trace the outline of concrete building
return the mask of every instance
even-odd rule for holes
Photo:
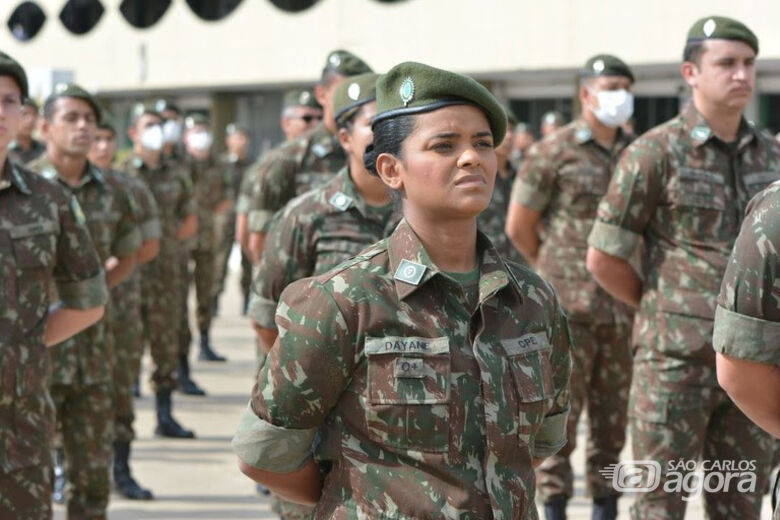
[[[345,48],[357,53],[380,72],[403,60],[414,60],[474,75],[510,103],[520,118],[537,127],[542,112],[555,108],[571,118],[575,110],[576,69],[591,55],[601,52],[615,53],[636,68],[636,126],[640,132],[674,115],[687,92],[678,72],[686,31],[696,18],[713,14],[737,17],[751,27],[760,38],[757,93],[747,115],[773,131],[780,130],[780,35],[774,27],[780,16],[780,3],[775,0],[686,0],[601,0],[595,3],[576,0],[39,0],[0,2],[2,49],[22,61],[33,78],[33,95],[44,97],[55,81],[71,78],[95,92],[120,120],[134,101],[162,95],[173,97],[187,110],[209,111],[218,129],[235,118],[252,129],[263,149],[281,140],[278,122],[281,93],[286,88],[316,82],[328,49]]]

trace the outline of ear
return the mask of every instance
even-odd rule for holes
[[[380,178],[389,188],[400,192],[403,188],[403,181],[401,175],[402,165],[398,159],[392,155],[387,153],[382,153],[377,158],[376,168]]]
[[[327,95],[328,89],[324,86],[319,84],[315,86],[314,91],[315,97],[318,102],[322,107],[326,106],[327,100]]]
[[[352,150],[351,147],[351,137],[348,131],[344,128],[340,128],[338,132],[338,139],[341,146],[347,154],[351,154]]]
[[[41,135],[41,137],[45,140],[49,140],[50,123],[47,119],[42,117],[40,123],[39,127]]]
[[[138,136],[138,132],[135,124],[133,124],[128,127],[127,131],[127,135],[130,140],[134,142],[136,139],[137,134]]]
[[[694,88],[697,86],[697,78],[699,70],[695,63],[686,61],[682,63],[681,68],[681,74],[684,80],[689,87]]]

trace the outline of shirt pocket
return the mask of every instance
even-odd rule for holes
[[[672,183],[670,194],[672,203],[681,211],[688,211],[692,208],[697,208],[693,211],[704,210],[724,211],[726,207],[725,180],[722,174],[705,170],[692,168],[679,168],[678,173]]]
[[[529,445],[533,436],[550,408],[555,394],[550,359],[552,349],[547,338],[546,332],[535,332],[511,339],[503,340],[502,344],[508,355],[509,364],[516,387],[518,396],[518,431],[521,444]]]
[[[749,198],[751,198],[768,186],[774,182],[780,180],[780,171],[764,171],[762,172],[754,172],[748,173],[743,176],[743,181]]]
[[[593,165],[577,163],[564,166],[559,171],[559,183],[562,193],[563,201],[568,211],[572,212],[579,216],[593,218],[599,202],[606,192],[609,179],[603,170]]]
[[[449,444],[449,414],[451,361],[449,339],[445,337],[433,338],[409,337],[366,338],[365,350],[367,357],[366,419],[369,438],[383,445],[404,450],[432,452],[447,452]]]
[[[18,268],[23,270],[37,268],[52,268],[54,264],[57,238],[55,233],[57,229],[56,223],[49,221],[18,226],[11,229],[10,234],[13,244],[14,255]]]

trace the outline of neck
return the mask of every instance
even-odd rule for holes
[[[0,149],[0,178],[1,178],[5,169],[5,167],[7,156],[7,150],[5,147],[1,148]]]
[[[175,147],[175,143],[166,143],[165,145],[164,143],[162,150],[162,154],[166,156],[170,156],[173,154]]]
[[[380,179],[366,171],[364,166],[359,160],[350,157],[349,173],[357,191],[366,202],[368,204],[372,206],[382,206],[390,202],[390,197],[388,189]]]
[[[153,151],[146,149],[139,145],[134,147],[134,153],[143,160],[146,166],[152,169],[156,169],[159,165],[161,156],[159,151]]]
[[[27,149],[29,149],[32,145],[32,137],[31,135],[27,135],[17,134],[16,141],[20,144],[22,148]]]
[[[85,155],[73,155],[64,153],[62,150],[50,145],[47,150],[48,159],[56,169],[59,176],[63,178],[69,185],[77,184],[84,174],[86,169],[87,159]]]
[[[331,134],[336,135],[338,134],[338,127],[335,121],[331,115],[324,115],[323,121],[325,126],[330,132]]]
[[[603,147],[608,149],[611,148],[617,138],[618,128],[609,127],[601,123],[590,110],[586,108],[583,116],[593,135],[594,140]]]
[[[467,219],[451,220],[443,223],[434,221],[431,216],[406,207],[404,207],[404,216],[421,241],[433,262],[442,270],[452,272],[470,272],[478,265],[476,246],[477,230],[476,218],[472,217]]]
[[[693,101],[694,106],[697,110],[707,122],[714,135],[724,142],[731,142],[736,141],[742,118],[742,109],[726,108],[715,106],[706,102],[694,94]]]

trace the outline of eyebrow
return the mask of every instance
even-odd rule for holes
[[[436,134],[431,137],[433,139],[439,138],[442,139],[455,138],[460,137],[460,134],[455,132],[446,132],[444,133]],[[482,131],[476,133],[472,135],[472,138],[479,137],[492,137],[492,133],[489,131]]]

